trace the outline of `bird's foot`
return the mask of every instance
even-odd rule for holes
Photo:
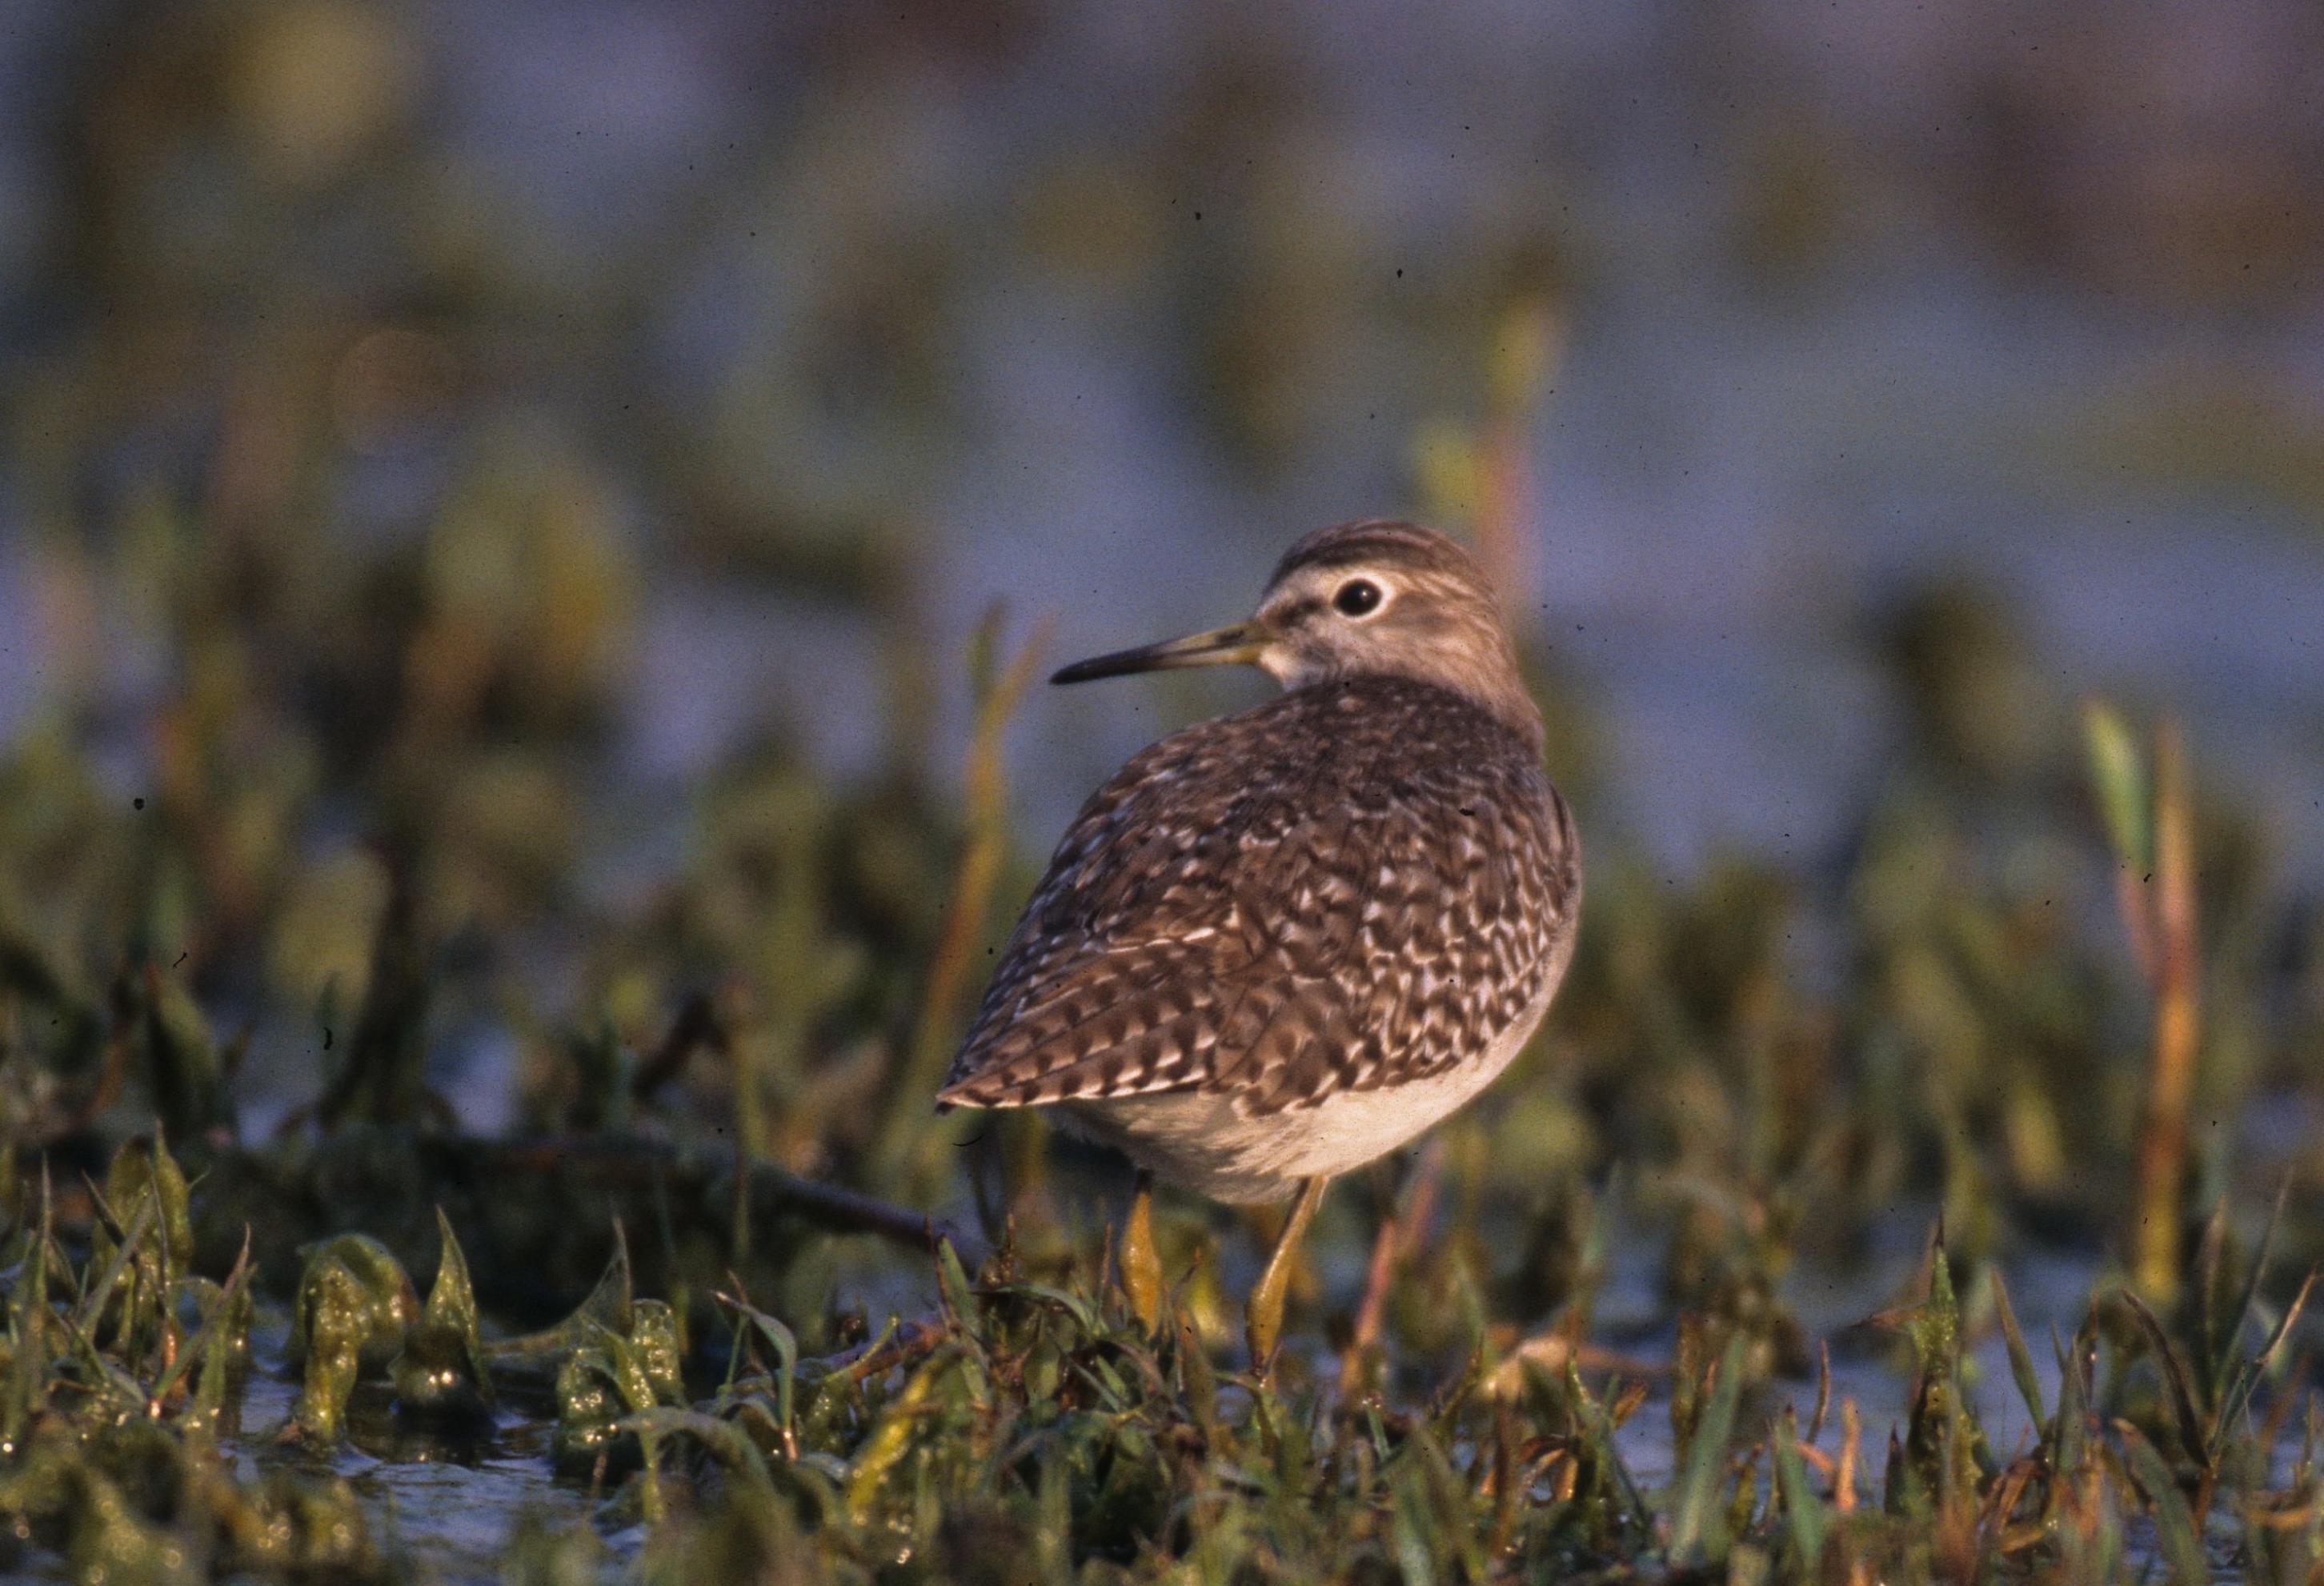
[[[1277,1347],[1290,1278],[1297,1265],[1297,1249],[1321,1201],[1327,1180],[1320,1176],[1305,1181],[1259,1280],[1249,1298],[1246,1317],[1247,1338],[1253,1369],[1263,1379],[1270,1373]]]

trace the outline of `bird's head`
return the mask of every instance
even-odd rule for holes
[[[1171,668],[1223,664],[1259,665],[1289,688],[1357,676],[1392,676],[1425,681],[1461,694],[1527,735],[1539,737],[1540,715],[1523,683],[1493,590],[1472,558],[1452,539],[1412,523],[1381,520],[1344,524],[1310,533],[1288,549],[1269,578],[1254,616],[1243,622],[1081,661],[1058,671],[1051,680],[1060,684]]]

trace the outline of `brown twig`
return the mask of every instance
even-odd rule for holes
[[[598,1182],[650,1187],[659,1179],[688,1176],[710,1183],[734,1174],[740,1162],[734,1151],[687,1148],[640,1136],[603,1134],[580,1137],[540,1137],[503,1139],[451,1137],[431,1139],[429,1150],[447,1153],[484,1170],[544,1174],[579,1169]],[[792,1215],[832,1232],[869,1234],[919,1249],[933,1249],[938,1240],[949,1240],[971,1270],[984,1259],[985,1245],[978,1236],[947,1220],[835,1184],[807,1178],[764,1162],[752,1162],[739,1183],[754,1218]]]

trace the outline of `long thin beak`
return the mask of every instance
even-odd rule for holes
[[[1069,684],[1134,673],[1179,668],[1256,662],[1269,636],[1259,622],[1248,622],[1083,660],[1061,669],[1049,678],[1053,684]]]

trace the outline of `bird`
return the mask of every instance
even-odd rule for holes
[[[1544,768],[1545,732],[1489,578],[1455,539],[1411,522],[1377,518],[1314,530],[1281,556],[1249,621],[1074,663],[1053,675],[1057,685],[1197,665],[1255,664],[1283,686],[1268,702],[1174,732],[1134,756],[1090,798],[1065,834],[1009,940],[936,1099],[940,1108],[1040,1109],[1067,1131],[1120,1151],[1139,1172],[1121,1250],[1122,1283],[1141,1322],[1157,1324],[1162,1285],[1148,1220],[1155,1180],[1228,1203],[1296,1201],[1247,1306],[1246,1339],[1258,1370],[1272,1365],[1294,1254],[1332,1179],[1395,1151],[1469,1102],[1505,1069],[1539,1025],[1572,956],[1582,892],[1580,844],[1572,812]]]

